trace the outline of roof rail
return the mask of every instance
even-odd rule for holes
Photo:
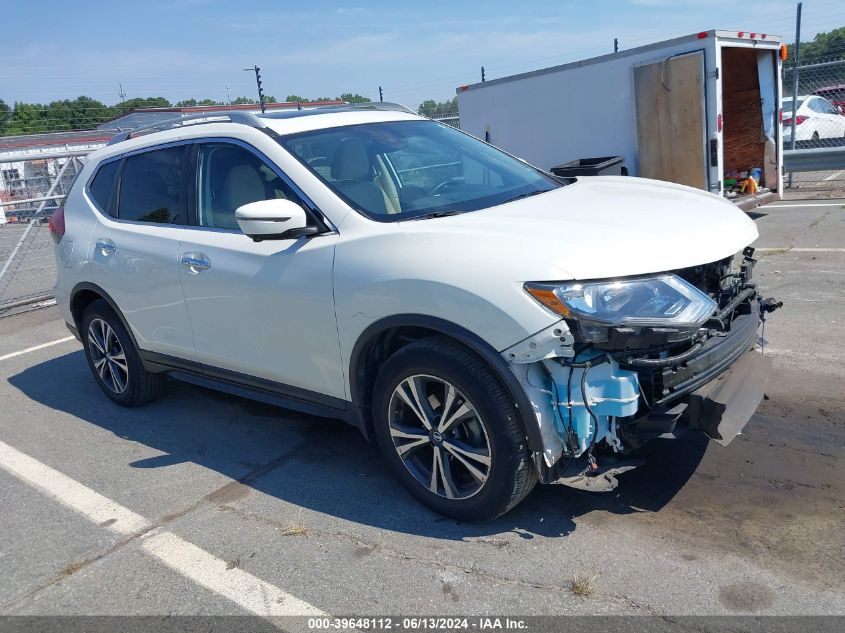
[[[228,122],[237,123],[259,128],[266,128],[266,123],[253,113],[240,111],[215,111],[192,114],[185,116],[177,117],[146,126],[119,132],[106,145],[112,145],[128,139],[156,132],[192,125],[209,123]]]
[[[321,114],[331,111],[368,110],[385,111],[395,111],[413,114],[418,114],[407,107],[400,104],[388,102],[361,102],[359,103],[347,103],[331,105],[314,106],[297,110],[278,110],[257,115],[260,118],[286,118]]]
[[[112,137],[107,145],[112,145],[133,138],[160,131],[198,124],[222,122],[229,122],[242,124],[257,128],[267,128],[266,122],[262,119],[273,118],[284,118],[298,115],[319,114],[328,111],[368,110],[405,112],[415,114],[411,109],[399,104],[388,102],[363,102],[311,107],[300,110],[281,110],[262,114],[240,111],[222,111],[202,112],[170,119],[153,124],[120,132]]]
[[[418,114],[407,107],[400,104],[391,102],[361,102],[359,103],[352,103],[335,106],[321,106],[315,109],[330,108],[363,109],[369,109],[381,111],[399,111],[414,114]]]

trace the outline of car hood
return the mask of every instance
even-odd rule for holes
[[[707,263],[733,255],[756,240],[758,233],[754,222],[733,204],[723,198],[697,189],[666,182],[639,178],[602,176],[581,178],[574,183],[540,195],[465,214],[399,223],[407,236],[430,247],[429,255],[473,267],[487,267],[498,274],[505,272],[496,268],[504,267],[514,281],[530,281],[609,278],[667,271]]]

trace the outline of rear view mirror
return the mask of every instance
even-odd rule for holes
[[[287,199],[268,199],[254,202],[238,207],[235,212],[235,218],[242,232],[257,242],[264,240],[293,239],[317,233],[318,229],[314,227],[309,227],[306,212],[297,204]]]

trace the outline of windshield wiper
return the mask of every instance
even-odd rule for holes
[[[503,204],[507,203],[526,198],[548,192],[549,190],[539,190],[520,194],[518,195],[506,200],[499,204]]]
[[[444,211],[437,211],[424,214],[408,218],[406,221],[426,219],[444,217],[457,215],[463,212],[455,210],[446,210]]]

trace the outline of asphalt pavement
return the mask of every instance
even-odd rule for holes
[[[0,615],[359,615],[540,614],[753,615],[845,615],[845,334],[845,200],[790,201],[759,208],[752,214],[760,230],[757,277],[765,293],[785,302],[766,325],[767,352],[776,364],[766,399],[741,436],[725,448],[696,435],[653,442],[642,451],[647,464],[619,477],[620,487],[610,494],[589,493],[558,486],[540,486],[516,509],[492,523],[474,525],[443,518],[422,507],[390,476],[375,447],[343,423],[302,415],[171,380],[166,396],[143,408],[126,410],[108,401],[90,376],[79,343],[69,337],[55,307],[0,319]]]

